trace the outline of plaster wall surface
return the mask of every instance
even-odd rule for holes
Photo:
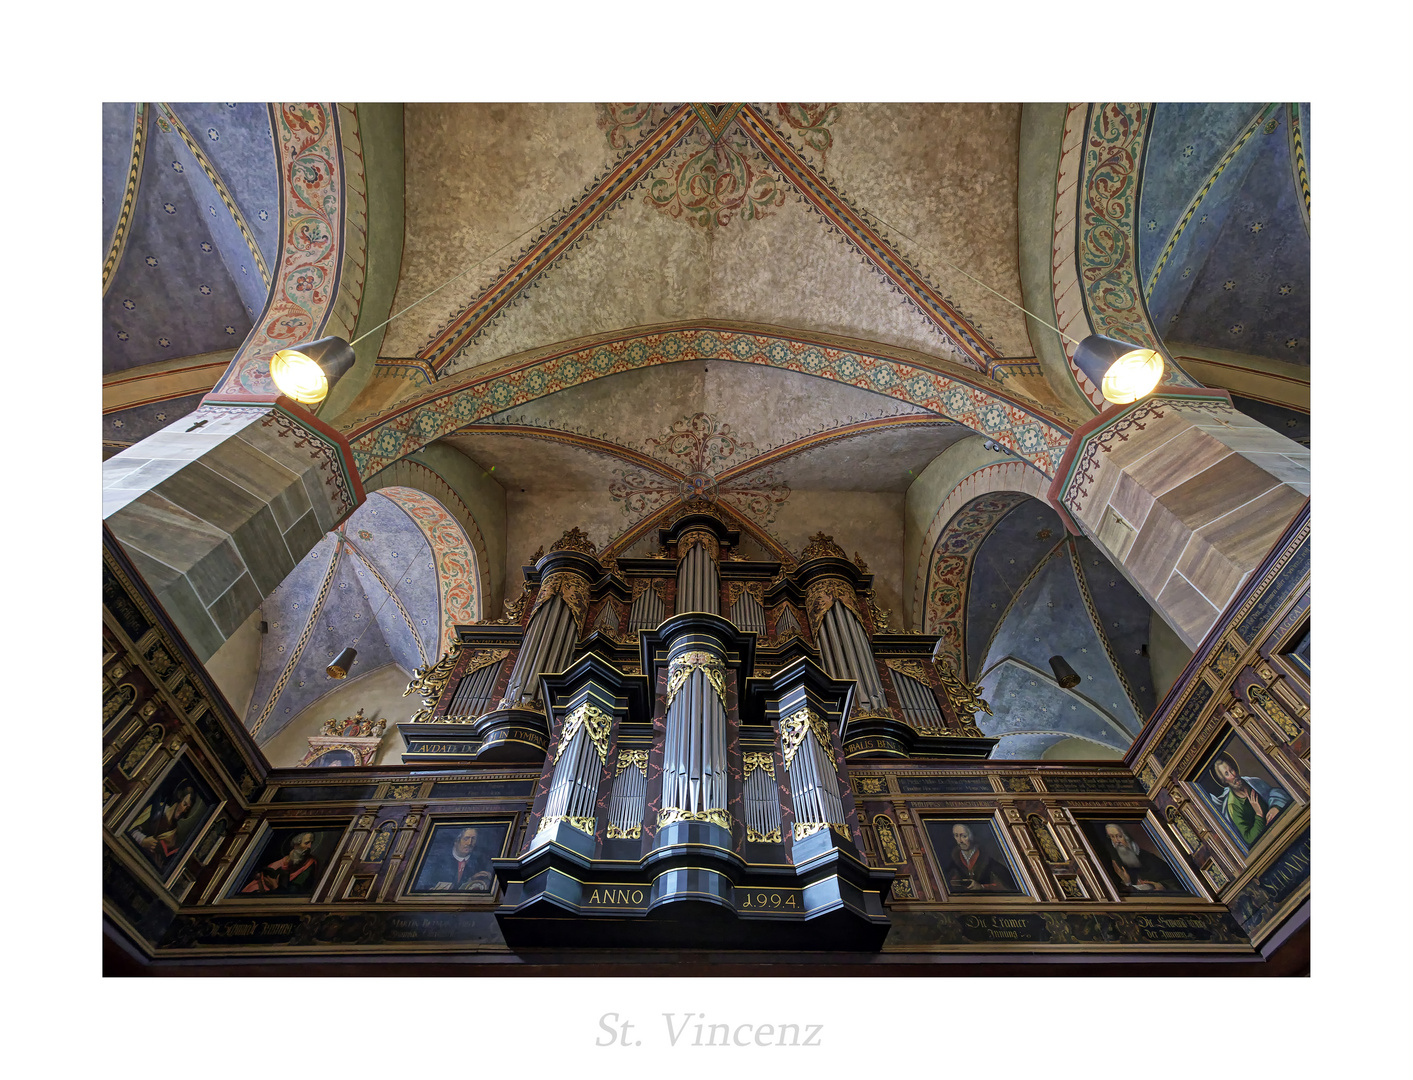
[[[1064,103],[1028,103],[1022,107],[1018,153],[1017,215],[1019,238],[1019,268],[1024,308],[1041,315],[1046,322],[1056,325],[1052,279],[1057,180],[1067,107]],[[1049,384],[1060,400],[1082,417],[1093,414],[1094,407],[1079,390],[1070,371],[1058,332],[1027,316],[1029,337]]]
[[[262,637],[259,627],[264,615],[258,607],[206,662],[206,669],[231,706],[236,715],[243,716],[248,709],[258,675]]]
[[[339,415],[349,408],[371,376],[386,330],[373,329],[389,316],[401,265],[404,230],[404,196],[403,105],[384,103],[358,103],[357,112],[367,206],[367,231],[363,287],[357,323],[350,340],[355,341],[367,332],[369,336],[355,345],[356,367],[333,387],[319,414],[334,426],[351,417]]]
[[[381,355],[413,356],[443,321],[463,308],[501,268],[514,262],[517,237],[572,201],[614,155],[598,127],[594,105],[408,103],[404,108],[406,168],[406,238],[396,308],[406,307],[470,266],[484,261],[484,268],[469,274],[390,327]]]
[[[409,719],[422,702],[416,695],[401,696],[411,676],[395,664],[387,664],[355,679],[350,679],[303,710],[262,748],[273,767],[291,767],[299,765],[309,748],[308,737],[320,734],[323,724],[330,719],[345,719],[363,708],[365,719],[387,719],[387,728],[372,764],[400,764],[403,745],[394,725]]]
[[[985,439],[979,435],[971,435],[950,446],[935,458],[908,487],[905,500],[902,567],[908,576],[902,587],[902,614],[908,626],[918,628],[921,613],[915,606],[915,592],[921,592],[916,579],[926,574],[929,551],[923,550],[939,508],[951,492],[964,478],[980,469],[996,464],[1000,456],[984,448]]]
[[[1009,297],[1019,296],[1017,209],[1017,163],[1022,107],[1013,103],[885,103],[842,105],[831,129],[833,140],[822,174],[859,205],[913,238],[912,242],[898,237],[899,247],[944,295],[954,297],[962,312],[1007,356],[1032,355],[1021,314],[944,263],[949,260]]]

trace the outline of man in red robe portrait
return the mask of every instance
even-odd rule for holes
[[[250,881],[240,890],[241,894],[265,894],[286,895],[307,894],[312,892],[313,884],[317,877],[318,862],[312,852],[314,837],[313,832],[302,832],[290,839],[287,853],[281,858],[256,870]]]

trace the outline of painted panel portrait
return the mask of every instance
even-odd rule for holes
[[[218,800],[207,785],[185,760],[178,760],[153,790],[126,830],[126,835],[150,862],[159,876],[165,878],[178,863],[214,811]]]
[[[1219,819],[1243,850],[1250,850],[1294,800],[1234,731],[1230,732],[1211,752],[1190,778]]]
[[[968,819],[964,820],[928,820],[925,825],[938,858],[948,893],[952,895],[1024,895],[1006,858],[1003,844],[997,836],[994,823],[989,819]]]
[[[495,891],[495,877],[490,860],[500,855],[510,823],[502,819],[498,821],[467,821],[435,824],[414,877],[410,894],[426,895],[450,892],[477,894],[491,896]]]
[[[353,767],[356,763],[353,752],[345,748],[332,748],[324,752],[308,763],[308,767]]]
[[[1144,897],[1192,895],[1182,877],[1174,868],[1145,821],[1137,819],[1105,819],[1081,820],[1081,825],[1095,852],[1101,866],[1120,896]]]
[[[311,896],[329,865],[345,826],[301,826],[272,828],[255,860],[247,866],[242,877],[236,882],[228,896],[239,899],[272,897]]]

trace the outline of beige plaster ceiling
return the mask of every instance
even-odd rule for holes
[[[533,278],[535,284],[472,335],[441,370],[442,375],[539,346],[602,331],[687,318],[720,318],[842,334],[950,358],[960,355],[945,334],[782,177],[739,121],[728,124],[715,140],[699,120],[625,198],[605,206],[569,251]],[[605,105],[406,105],[406,237],[395,311],[407,306],[472,265],[470,272],[391,325],[381,352],[385,358],[411,358],[425,351],[441,329],[488,293],[554,214],[572,211],[582,194],[631,154],[669,107],[656,107],[638,129],[614,128]],[[799,129],[775,103],[752,107],[829,189],[884,234],[896,255],[934,287],[1003,356],[1032,356],[1021,314],[946,265],[950,259],[1007,296],[1020,296],[1016,208],[1019,105],[845,105],[812,107],[816,127]],[[719,176],[729,164],[760,198],[703,227],[678,202],[657,206],[683,166],[713,158],[723,146]]]
[[[419,361],[436,379],[583,336],[681,320],[713,319],[837,335],[983,368],[986,358],[1033,356],[1021,314],[947,265],[954,262],[1002,293],[1019,298],[1017,183],[1019,105],[763,105],[746,106],[408,104],[405,108],[405,241],[394,311],[404,309],[459,273],[465,274],[390,325],[381,358]],[[592,381],[494,416],[443,439],[506,490],[506,595],[513,595],[520,565],[572,525],[583,528],[601,548],[642,549],[638,534],[661,510],[680,504],[694,472],[720,502],[780,548],[798,553],[821,528],[872,565],[882,606],[897,607],[901,583],[904,496],[913,479],[968,430],[888,397],[790,371],[715,361],[661,366]],[[374,411],[420,383],[391,379],[363,400]],[[865,251],[861,230],[870,230],[881,246]]]

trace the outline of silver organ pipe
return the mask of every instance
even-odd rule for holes
[[[726,715],[723,704],[705,671],[698,667],[688,675],[668,710],[664,745],[662,806],[696,813],[727,806]]]
[[[468,674],[457,685],[447,715],[468,720],[477,718],[491,707],[491,695],[503,664],[503,660],[487,664]]]
[[[763,638],[766,632],[765,612],[759,600],[750,592],[742,591],[732,608],[730,618],[733,623],[743,631],[756,633]]]
[[[647,750],[621,751],[610,800],[608,839],[621,838],[636,839],[641,836],[641,824],[645,808],[647,787],[646,774]]]
[[[649,585],[642,590],[634,599],[629,616],[629,631],[634,633],[642,629],[654,629],[666,619],[666,605],[656,590]]]
[[[837,771],[831,749],[821,744],[816,727],[823,728],[823,722],[812,715],[787,767],[787,771],[796,821],[796,835],[799,839],[800,827],[828,823],[842,827],[845,821],[842,802],[838,789]]]
[[[533,612],[525,634],[524,641],[512,669],[502,707],[517,707],[534,702],[539,694],[539,676],[545,673],[561,671],[567,666],[572,655],[578,631],[571,610],[560,595],[555,595]]]
[[[919,731],[945,733],[945,722],[935,696],[930,688],[918,680],[902,672],[893,671],[893,681],[898,693],[905,720]]]
[[[693,543],[679,564],[676,613],[693,611],[720,614],[719,593],[720,586],[719,567],[703,543]]]
[[[884,712],[887,708],[886,699],[865,630],[855,614],[844,603],[834,602],[821,619],[819,635],[821,652],[826,669],[835,679],[854,680],[857,684],[856,710],[861,713]]]
[[[780,842],[781,817],[778,791],[774,782],[773,763],[769,754],[751,755],[746,756],[748,773],[744,786],[744,807],[747,830],[746,839],[751,842]]]

